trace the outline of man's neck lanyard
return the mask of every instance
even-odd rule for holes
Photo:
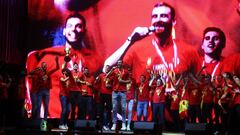
[[[173,41],[174,54],[173,59],[173,63],[170,63],[168,64],[165,59],[162,52],[159,47],[155,40],[153,38],[152,43],[154,46],[157,52],[157,53],[160,57],[166,69],[169,69],[169,67],[172,71],[174,67],[175,69],[180,62],[179,58],[178,57],[178,53],[176,43]]]
[[[213,81],[213,78],[215,74],[217,69],[218,69],[220,62],[217,62],[217,63],[214,68],[211,74],[211,81]],[[202,66],[203,68],[205,65],[205,61],[203,59]]]

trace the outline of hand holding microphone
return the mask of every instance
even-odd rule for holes
[[[148,26],[148,30],[149,32],[148,31],[149,34],[156,31],[155,27],[154,26],[150,26],[149,28]]]
[[[128,37],[128,41],[131,41],[131,43],[135,43],[134,42],[144,38],[145,37],[149,35],[154,32],[155,32],[155,27],[153,26],[149,26],[151,27],[136,27],[132,33],[130,37]]]

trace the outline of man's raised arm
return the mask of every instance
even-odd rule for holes
[[[112,66],[120,59],[122,59],[131,45],[135,43],[137,41],[142,39],[148,35],[149,35],[150,31],[148,27],[136,27],[132,33],[120,48],[115,51],[115,52],[106,59],[104,63],[103,72],[105,72],[105,69],[107,65]]]

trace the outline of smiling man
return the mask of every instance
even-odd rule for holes
[[[94,74],[98,70],[101,65],[101,58],[96,51],[90,48],[89,42],[87,42],[86,31],[87,31],[85,18],[81,15],[77,13],[74,13],[69,15],[66,19],[64,23],[64,27],[63,34],[65,37],[66,41],[64,45],[53,47],[51,47],[29,53],[27,60],[26,66],[28,71],[32,70],[39,65],[43,61],[47,63],[49,70],[53,68],[55,64],[53,60],[56,54],[59,56],[59,64],[63,65],[62,68],[66,67],[70,70],[74,70],[74,63],[77,63],[78,67],[77,67],[80,72],[82,71],[82,67],[88,67],[91,72],[90,74]],[[50,91],[50,96],[49,113],[48,117],[55,118],[59,118],[60,114],[60,110],[59,91],[59,79],[62,75],[61,68],[52,74],[52,87]],[[76,88],[72,89],[80,92],[80,88],[76,87]],[[30,93],[34,86],[29,85]],[[28,80],[29,84],[35,80]]]
[[[158,3],[154,5],[152,12],[151,19],[151,27],[136,27],[132,33],[123,45],[109,57],[105,61],[104,65],[114,65],[118,59],[123,59],[124,63],[128,64],[133,70],[133,77],[138,79],[141,74],[146,73],[146,69],[150,69],[156,71],[161,71],[168,70],[166,71],[174,70],[175,74],[180,74],[183,72],[196,72],[198,63],[198,59],[199,57],[196,49],[189,45],[185,43],[178,40],[174,40],[172,36],[172,31],[173,27],[176,23],[175,16],[175,11],[173,7],[166,3],[162,2],[163,3]]]

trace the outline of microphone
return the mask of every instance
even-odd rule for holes
[[[157,31],[156,30],[154,26],[150,26],[148,29],[148,33],[153,32]]]
[[[147,31],[146,35],[143,36],[136,32],[130,39],[127,40],[130,41],[134,42],[143,38],[149,35],[149,33],[155,32],[156,30],[154,26],[150,26],[149,28],[148,26],[148,33]]]

